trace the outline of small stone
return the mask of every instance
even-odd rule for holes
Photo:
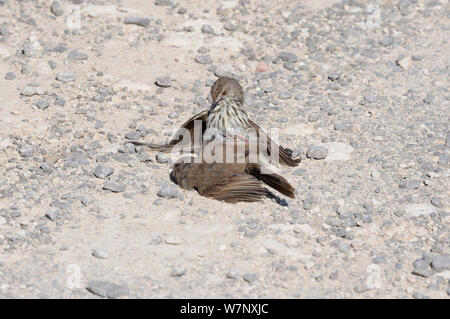
[[[61,5],[58,1],[53,1],[50,8],[51,12],[56,16],[62,16],[64,12]]]
[[[281,91],[279,97],[279,98],[283,100],[290,99],[292,98],[292,94],[288,91]]]
[[[436,211],[435,207],[429,204],[425,203],[423,204],[412,204],[405,207],[405,211],[407,216],[412,217],[417,217],[423,215],[431,215],[431,214],[436,212]]]
[[[86,60],[88,59],[88,55],[85,53],[80,52],[75,50],[73,50],[69,52],[67,56],[67,60],[70,62],[73,61],[79,61]]]
[[[8,72],[7,74],[6,72],[5,79],[8,80],[13,80],[17,77],[16,76],[13,72]]]
[[[107,252],[101,249],[95,249],[92,251],[92,255],[97,258],[102,259],[107,259],[108,257],[108,256]]]
[[[308,120],[310,122],[314,122],[320,119],[321,118],[321,114],[319,113],[313,113],[309,115]]]
[[[158,196],[169,199],[174,198],[178,198],[179,196],[178,188],[173,185],[165,185],[167,186],[163,186],[157,193]]]
[[[284,62],[288,62],[293,63],[297,62],[298,57],[295,54],[287,52],[282,52],[279,54],[279,58],[281,58]]]
[[[57,207],[51,207],[45,214],[45,215],[49,220],[54,221],[56,220],[59,215],[60,211],[61,210]]]
[[[151,246],[152,245],[157,245],[163,242],[163,239],[161,235],[153,235],[150,241]]]
[[[328,79],[332,80],[330,81],[335,81],[339,80],[341,76],[340,73],[335,72],[333,73],[332,73],[328,75]]]
[[[263,61],[262,61],[258,63],[256,70],[256,72],[260,72],[260,73],[269,71],[269,66]]]
[[[186,268],[177,266],[177,267],[172,268],[171,273],[170,271],[170,276],[173,277],[180,277],[186,274]]]
[[[439,272],[441,271],[450,270],[450,254],[442,254],[440,255],[436,255],[432,257],[431,265],[432,269]]]
[[[32,104],[34,105],[40,109],[44,109],[48,108],[49,104],[47,100],[43,99],[41,99],[36,102]]]
[[[223,25],[223,26],[225,30],[230,31],[234,31],[236,30],[236,26],[233,24],[228,22]]]
[[[246,273],[243,275],[243,279],[249,283],[252,283],[258,280],[259,278],[259,274],[257,273],[251,272],[253,273]]]
[[[125,23],[123,24],[130,24],[146,27],[149,25],[150,21],[150,19],[149,18],[139,17],[125,17],[123,22]]]
[[[206,55],[199,55],[201,56],[197,56],[195,59],[196,62],[202,64],[208,64],[212,63],[212,58],[211,60],[210,56]]]
[[[380,45],[384,47],[387,47],[393,44],[394,40],[394,38],[389,36],[382,38],[379,42]]]
[[[238,278],[240,273],[239,270],[235,269],[231,269],[227,272],[226,277],[226,278],[231,279],[236,279]]]
[[[22,89],[20,94],[24,96],[29,96],[40,95],[44,93],[44,91],[39,87],[34,87],[26,85],[23,89]]]
[[[322,146],[310,146],[306,154],[306,155],[308,158],[312,158],[317,160],[321,159],[325,159],[328,153],[328,151],[326,147]]]
[[[76,79],[76,75],[74,72],[70,71],[65,71],[57,74],[56,77],[57,80],[65,83],[70,82],[74,82]]]
[[[161,152],[156,155],[156,161],[159,163],[168,163],[169,161],[169,157],[163,153],[162,154]]]
[[[108,180],[104,182],[103,189],[108,190],[114,192],[124,192],[126,188],[125,185],[119,182],[110,180]]]
[[[96,177],[102,179],[104,179],[111,175],[114,171],[113,168],[111,168],[105,165],[101,164],[95,168],[93,172]]]
[[[206,24],[202,26],[201,30],[203,33],[210,34],[214,34],[214,29],[209,25]]]
[[[407,57],[402,57],[397,59],[396,62],[396,64],[405,70],[407,70],[411,67],[412,63],[412,60],[410,56],[405,56]]]
[[[3,23],[0,27],[0,35],[4,36],[8,36],[9,34],[9,32],[8,27],[6,23]]]
[[[19,152],[20,156],[25,157],[31,157],[34,153],[34,148],[30,146],[22,146],[19,150]]]
[[[136,141],[134,140],[138,140],[141,136],[141,133],[137,131],[133,131],[133,132],[126,133],[125,136],[126,139]]]
[[[105,281],[90,281],[87,287],[87,290],[96,295],[106,298],[117,298],[121,296],[128,295],[129,293],[129,289],[127,285],[123,284],[120,285]]]
[[[170,235],[166,237],[165,242],[166,244],[173,245],[179,245],[183,243],[184,242],[182,238],[176,235]]]
[[[160,6],[169,6],[173,5],[173,0],[155,0],[155,5]]]
[[[41,168],[43,172],[48,173],[52,173],[53,171],[52,167],[47,163],[45,162],[41,164],[40,167]]]
[[[431,204],[434,206],[439,208],[442,207],[442,204],[440,199],[436,197],[432,197],[431,200]]]
[[[168,77],[159,77],[158,79],[157,77],[155,84],[160,87],[166,88],[171,87],[171,79]]]
[[[377,96],[369,94],[368,94],[364,96],[364,100],[365,102],[370,104],[371,103],[375,103],[377,100]]]
[[[414,261],[413,265],[414,267],[414,271],[413,269],[412,274],[423,277],[427,278],[433,275],[433,272],[430,267],[430,262],[425,260],[426,259],[419,259],[415,261]]]

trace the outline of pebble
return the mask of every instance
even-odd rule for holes
[[[64,12],[61,5],[58,1],[53,1],[50,8],[51,12],[56,16],[61,16],[65,13]]]
[[[225,30],[230,31],[234,31],[236,30],[236,26],[233,24],[228,22],[224,24],[223,27]]]
[[[179,198],[180,195],[178,191],[178,187],[177,187],[174,185],[165,185],[167,186],[163,186],[159,191],[158,189],[157,195],[161,197],[169,199],[174,198]]]
[[[384,47],[386,47],[391,46],[394,42],[394,38],[389,36],[382,38],[379,42],[380,45]]]
[[[310,122],[314,122],[317,121],[321,118],[321,114],[319,113],[311,113],[308,118],[309,123]]]
[[[31,157],[34,153],[34,148],[30,146],[22,146],[19,150],[19,152],[20,156],[25,157]]]
[[[168,77],[159,77],[158,79],[157,77],[155,84],[160,87],[166,88],[171,87],[171,79]]]
[[[176,235],[170,235],[166,237],[165,242],[166,244],[173,245],[179,245],[183,243],[184,242],[182,238]]]
[[[146,27],[150,24],[150,19],[148,18],[140,17],[136,17],[132,16],[134,17],[125,17],[123,22],[125,23],[123,24],[130,24]]]
[[[423,215],[431,215],[431,214],[436,212],[436,211],[435,207],[430,204],[426,203],[422,203],[424,204],[411,204],[405,207],[406,216],[413,217],[417,217]]]
[[[8,80],[13,80],[17,77],[16,76],[13,72],[7,72],[5,76],[5,79]]]
[[[44,90],[39,87],[34,87],[26,85],[23,89],[22,89],[20,94],[24,96],[29,96],[40,95],[44,94]]]
[[[113,192],[124,192],[126,188],[127,187],[123,184],[119,182],[110,180],[108,180],[104,182],[103,189],[112,191]]]
[[[269,71],[269,66],[263,61],[262,61],[258,63],[256,70],[256,72],[260,72],[260,73]]]
[[[431,266],[433,270],[440,272],[446,270],[450,270],[450,254],[442,254],[440,255],[436,255],[432,257]]]
[[[290,99],[292,98],[292,94],[290,92],[286,91],[281,91],[279,95],[279,98],[283,100]]]
[[[129,287],[125,284],[116,284],[111,282],[105,281],[91,281],[88,283],[87,290],[90,292],[101,297],[113,299],[118,297],[125,296],[129,294]]]
[[[93,172],[96,177],[102,179],[104,179],[111,175],[114,171],[113,168],[107,166],[102,164],[98,165],[97,165]]]
[[[44,99],[41,99],[36,102],[32,104],[34,105],[40,109],[45,109],[49,107],[49,105],[48,101]]]
[[[256,282],[259,278],[259,274],[254,272],[248,272],[250,273],[246,273],[243,275],[243,279],[247,282],[250,283]]]
[[[214,34],[214,29],[209,25],[206,24],[202,26],[201,30],[203,33],[210,34]]]
[[[212,63],[212,60],[210,56],[206,55],[199,55],[201,56],[197,56],[195,59],[196,62],[202,64],[208,64]]]
[[[180,277],[186,274],[187,271],[186,268],[179,266],[175,266],[177,267],[173,267],[170,273],[170,276],[173,277]]]
[[[56,220],[60,213],[60,208],[56,207],[51,207],[45,214],[45,215],[49,220],[54,221]]]
[[[231,279],[236,279],[238,278],[240,274],[239,270],[235,269],[231,269],[227,272],[226,277],[226,278]]]
[[[326,147],[322,146],[310,146],[307,151],[306,155],[308,158],[312,158],[318,160],[327,158],[328,150]]]
[[[86,60],[88,59],[88,55],[85,53],[80,52],[76,50],[73,50],[69,52],[67,56],[67,59],[69,62],[74,61],[81,61]]]
[[[125,136],[126,139],[134,141],[140,139],[141,137],[141,133],[137,131],[133,131],[133,132],[126,133]]]
[[[65,83],[70,82],[74,82],[76,79],[76,75],[74,72],[70,71],[65,71],[57,74],[56,77],[57,80]]]
[[[288,62],[293,63],[297,62],[298,57],[294,54],[289,52],[282,52],[278,55],[284,62]]]
[[[43,172],[48,173],[52,173],[53,171],[53,169],[48,163],[44,162],[40,165],[40,169],[41,168]]]
[[[432,197],[430,202],[431,202],[432,205],[439,208],[443,206],[442,205],[441,200],[437,197]]]
[[[163,153],[160,152],[156,154],[156,161],[159,163],[168,163],[169,161],[169,157]]]
[[[97,258],[102,259],[107,259],[108,257],[108,256],[107,252],[101,249],[95,249],[92,251],[92,255]]]
[[[412,60],[410,56],[406,56],[404,57],[399,58],[396,60],[396,64],[405,70],[408,70],[412,65]]]

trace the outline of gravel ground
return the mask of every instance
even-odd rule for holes
[[[99,1],[0,0],[0,147],[0,298],[166,298],[170,297],[265,298],[450,298],[449,125],[449,4],[447,0],[307,1],[191,0],[121,0]],[[173,130],[195,113],[208,107],[208,91],[218,75],[237,77],[245,89],[247,110],[263,128],[279,127],[280,141],[304,159],[297,168],[282,167],[280,171],[296,188],[296,199],[277,202],[270,198],[258,203],[227,204],[200,197],[197,193],[182,190],[170,181],[172,158],[126,144],[127,139],[165,143]]]

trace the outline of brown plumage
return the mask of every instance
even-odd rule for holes
[[[202,163],[195,163],[193,157],[186,157],[181,159],[174,165],[173,176],[181,188],[188,190],[197,190],[199,195],[231,203],[241,202],[239,201],[250,202],[261,200],[264,197],[270,196],[271,192],[264,187],[263,183],[275,189],[281,193],[291,198],[295,198],[294,189],[285,178],[279,175],[271,172],[266,171],[262,174],[262,168],[260,164],[256,163],[207,163],[203,161]]]
[[[175,134],[171,141],[166,145],[162,145],[150,143],[132,142],[133,144],[141,146],[147,146],[153,149],[161,151],[172,151],[174,148],[187,147],[194,145],[201,145],[205,144],[203,138],[205,131],[210,128],[214,128],[225,134],[229,135],[229,132],[239,132],[239,129],[246,130],[255,130],[258,139],[267,140],[267,155],[271,155],[272,143],[275,149],[278,149],[280,163],[290,166],[297,166],[301,161],[299,158],[295,159],[290,156],[292,152],[274,143],[266,133],[255,123],[251,121],[244,109],[244,96],[242,88],[238,82],[234,79],[226,77],[220,77],[213,85],[211,89],[212,103],[210,109],[201,112],[195,115],[185,122]],[[190,132],[191,140],[185,141],[181,135],[186,130]],[[194,124],[198,120],[198,132],[194,132],[196,127]],[[199,140],[193,140],[196,136]]]

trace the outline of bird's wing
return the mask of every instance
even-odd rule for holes
[[[279,147],[278,148],[279,158],[281,163],[286,165],[289,166],[297,166],[301,161],[300,157],[295,159],[291,157],[291,152],[287,150],[283,147],[278,145],[270,139],[270,137],[265,133],[263,129],[260,128],[257,124],[250,120],[250,124],[257,132],[259,138],[262,138],[267,139],[267,153],[270,157],[271,151],[271,146],[273,142],[275,148]]]
[[[157,151],[164,152],[169,152],[176,148],[183,148],[183,151],[187,152],[189,147],[191,152],[197,152],[201,147],[201,145],[203,134],[206,129],[206,122],[208,111],[209,110],[205,110],[195,115],[188,120],[178,129],[169,143],[165,145],[133,141],[128,142],[138,146],[145,146]],[[195,132],[196,128],[195,123],[199,120],[198,132]],[[187,133],[190,135],[186,136],[187,140],[183,139]],[[179,142],[184,141],[181,143]]]
[[[249,163],[247,166],[247,172],[266,184],[271,187],[275,189],[281,193],[293,199],[295,198],[294,189],[287,180],[283,177],[279,175],[272,172],[268,172],[262,173],[260,164],[254,163]]]
[[[200,195],[213,198],[217,200],[221,200],[230,203],[235,203],[240,201],[247,202],[252,202],[261,200],[261,196],[268,196],[268,190],[262,186],[261,182],[251,175],[241,174],[243,175],[238,175],[216,176],[214,182],[206,187],[198,187],[197,189]]]
[[[184,132],[189,132],[191,139],[190,143],[194,144],[194,137],[200,140],[195,142],[201,142],[201,139],[206,128],[206,121],[209,110],[205,110],[195,115],[185,122],[176,132],[171,140],[168,145],[175,145],[183,140]],[[195,133],[195,124],[198,120],[199,126],[198,128],[202,131]],[[200,134],[200,136],[195,136],[196,134]],[[188,141],[183,142],[187,143]]]

